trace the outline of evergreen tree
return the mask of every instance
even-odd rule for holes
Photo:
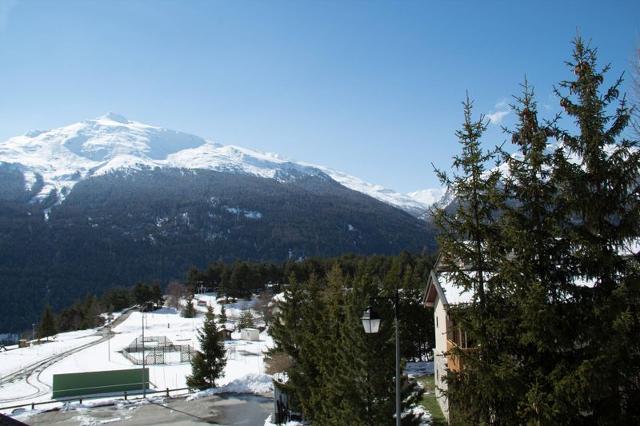
[[[136,304],[142,307],[148,302],[153,301],[153,292],[149,285],[143,282],[136,284],[133,291]]]
[[[164,305],[164,299],[160,285],[156,283],[151,287],[150,292],[150,298],[151,300],[156,306],[161,307]]]
[[[133,303],[130,289],[124,288],[120,288],[116,287],[107,291],[102,298],[102,299],[107,306],[112,306],[114,311],[120,311],[131,306]]]
[[[637,253],[628,251],[629,245],[637,242],[640,226],[639,186],[640,154],[636,142],[623,137],[631,119],[631,111],[624,97],[620,97],[621,76],[609,87],[603,88],[605,74],[610,67],[598,68],[596,49],[587,46],[579,36],[574,42],[573,58],[568,64],[575,76],[573,80],[563,81],[556,93],[565,112],[575,123],[576,131],[558,130],[557,136],[562,142],[564,151],[557,155],[559,177],[571,217],[565,224],[563,237],[572,242],[572,266],[576,274],[576,279],[593,283],[593,288],[576,287],[575,292],[579,298],[584,320],[580,326],[579,345],[580,364],[559,385],[565,399],[572,401],[577,410],[591,422],[603,424],[632,423],[640,421],[640,392],[638,382],[640,375],[640,350],[637,337],[639,329],[640,283],[637,279]]]
[[[632,111],[633,119],[632,124],[635,131],[636,138],[640,140],[640,48],[638,48],[634,57],[633,64],[633,77],[634,101],[633,113]]]
[[[254,322],[253,315],[251,309],[247,309],[242,312],[242,313],[240,317],[238,326],[240,329],[253,328],[254,326]]]
[[[290,379],[285,386],[298,403],[305,419],[324,425],[343,425],[346,418],[352,425],[369,425],[392,424],[395,411],[395,401],[393,321],[384,321],[379,333],[368,335],[364,333],[360,317],[365,307],[364,302],[379,294],[380,284],[374,284],[371,276],[365,274],[354,281],[345,276],[338,265],[334,265],[324,280],[319,280],[312,274],[309,280],[289,288],[273,322],[272,333],[276,344],[272,354],[286,353],[290,361],[287,371]],[[414,385],[405,380],[403,390],[403,406],[415,401],[420,395]],[[389,304],[382,299],[380,308],[385,318],[393,318]],[[403,419],[403,424],[414,424],[419,420],[411,415]]]
[[[453,418],[456,422],[476,424],[489,423],[496,417],[508,422],[513,415],[513,392],[511,388],[514,362],[510,357],[503,354],[504,347],[513,336],[514,330],[509,329],[511,323],[504,321],[511,309],[504,295],[510,292],[494,273],[504,252],[496,219],[503,203],[503,192],[499,189],[500,175],[498,169],[487,169],[488,164],[496,159],[496,152],[484,152],[480,142],[487,125],[482,115],[476,122],[472,118],[472,104],[468,97],[464,103],[464,123],[457,133],[462,153],[454,158],[453,164],[456,174],[450,179],[444,172],[436,171],[441,181],[456,198],[459,204],[453,213],[441,207],[434,212],[434,221],[440,232],[438,239],[442,258],[454,283],[472,294],[472,303],[462,309],[449,311],[454,323],[466,331],[469,340],[474,346],[473,350],[463,350],[455,345],[450,355],[463,358],[465,367],[461,372],[450,372],[448,379],[448,394]]]
[[[318,301],[316,321],[324,322],[325,326],[317,326],[317,333],[309,337],[307,345],[314,345],[308,350],[317,354],[317,363],[319,374],[318,386],[311,389],[309,404],[316,408],[313,419],[317,424],[340,425],[344,414],[337,408],[341,406],[343,395],[338,390],[337,384],[343,371],[339,356],[341,350],[344,316],[344,290],[345,286],[344,277],[338,265],[334,265],[327,275],[327,284]]]
[[[103,309],[95,295],[88,295],[84,300],[80,308],[81,314],[81,320],[79,325],[79,329],[86,329],[95,327],[102,324],[104,321],[100,315],[103,311]]]
[[[194,318],[196,315],[196,311],[193,300],[193,296],[189,295],[187,298],[186,303],[182,310],[182,316],[185,318]]]
[[[47,338],[56,334],[57,334],[57,330],[56,323],[53,313],[52,313],[50,305],[47,304],[43,312],[37,332],[38,338]]]
[[[547,140],[553,133],[554,121],[540,126],[533,91],[525,80],[522,94],[513,108],[519,118],[515,131],[510,131],[516,152],[504,156],[509,172],[503,181],[508,202],[504,204],[499,223],[503,240],[509,251],[496,270],[502,281],[510,283],[509,305],[515,307],[504,320],[518,325],[514,335],[519,337],[503,347],[503,352],[517,363],[511,379],[520,386],[511,388],[517,403],[512,408],[520,420],[536,424],[546,424],[556,421],[567,422],[575,415],[562,408],[563,403],[555,393],[555,383],[565,376],[574,354],[575,341],[573,337],[576,318],[575,304],[566,302],[573,296],[568,286],[570,279],[570,269],[557,266],[565,264],[569,248],[567,240],[559,238],[566,215],[554,168],[554,150]]]
[[[205,317],[202,329],[198,330],[198,338],[200,345],[200,350],[195,353],[191,360],[192,370],[192,374],[187,377],[187,387],[201,390],[215,387],[215,381],[219,378],[224,375],[224,368],[226,364],[226,353],[223,336],[217,327],[214,312],[209,306]]]

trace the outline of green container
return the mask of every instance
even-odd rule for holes
[[[78,373],[58,374],[54,374],[53,379],[53,398],[59,398],[107,393],[142,390],[144,385],[144,389],[149,389],[149,373],[148,368],[143,369],[140,368],[136,369],[129,369]]]

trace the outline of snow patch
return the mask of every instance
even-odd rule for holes
[[[186,398],[187,402],[193,400],[221,393],[267,394],[273,391],[273,385],[272,376],[265,374],[249,374],[234,380],[223,386],[209,389],[198,392]]]
[[[445,188],[430,188],[408,193],[407,195],[413,199],[419,202],[428,207],[434,205],[442,199],[445,194],[446,190]]]
[[[262,217],[262,213],[257,211],[247,210],[235,207],[226,207],[225,210],[230,213],[235,215],[239,215],[241,214],[245,217],[249,219],[255,219],[253,220],[261,219]]]
[[[295,421],[289,421],[286,423],[279,423],[277,424],[272,422],[272,418],[270,414],[269,416],[265,421],[264,426],[305,426],[305,423],[303,423]]]

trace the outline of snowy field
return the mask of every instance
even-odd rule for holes
[[[51,400],[51,387],[54,374],[135,368],[139,368],[123,356],[120,351],[141,335],[143,323],[145,337],[166,337],[175,344],[189,345],[198,350],[197,331],[202,325],[207,306],[196,306],[198,313],[196,318],[182,318],[176,309],[164,308],[148,313],[133,312],[121,323],[112,328],[114,335],[109,339],[91,346],[53,363],[30,377],[22,377],[0,388],[0,401],[12,398],[12,403],[4,402],[0,406]],[[236,332],[225,343],[227,350],[227,363],[224,376],[216,383],[220,391],[233,392],[268,393],[271,389],[271,377],[264,374],[264,352],[273,342],[266,332],[261,333],[259,341],[240,341],[240,333]],[[17,371],[32,363],[100,339],[102,335],[95,329],[59,334],[52,343],[0,353],[1,376]],[[177,355],[169,365],[148,365],[152,390],[160,390],[186,387],[186,376],[191,373],[190,362],[180,363]],[[251,307],[254,301],[242,301],[226,306],[228,325],[232,326],[243,310]],[[214,295],[197,295],[195,301],[204,300],[217,314],[221,311]],[[43,389],[41,394],[33,398],[34,384]]]
[[[58,334],[57,338],[50,342],[26,348],[13,349],[5,352],[0,352],[0,377],[4,377],[10,374],[21,370],[30,364],[61,353],[68,350],[76,348],[96,340],[100,340],[100,336],[96,336],[96,329],[91,329]]]

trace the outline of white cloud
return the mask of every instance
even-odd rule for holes
[[[505,116],[506,116],[511,112],[507,110],[504,111],[498,111],[491,113],[487,114],[486,116],[489,120],[491,124],[498,124],[502,123],[503,120]]]
[[[496,103],[494,108],[500,110],[506,110],[508,107],[508,103],[506,99],[503,99]]]
[[[498,102],[494,105],[494,111],[490,113],[486,114],[486,118],[488,118],[490,123],[496,125],[501,123],[506,116],[510,114],[509,106],[507,100],[503,98],[503,99]]]

